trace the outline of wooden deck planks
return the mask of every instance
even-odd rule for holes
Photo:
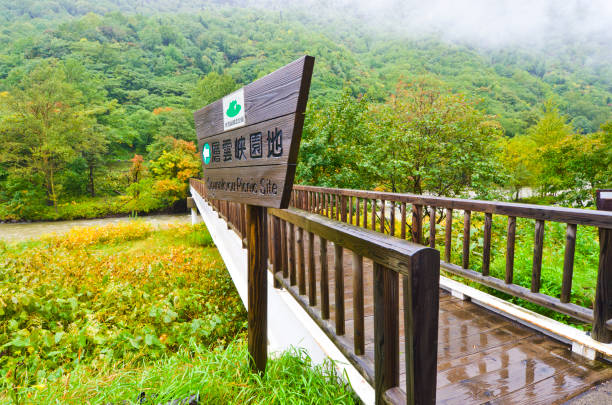
[[[479,404],[484,403],[507,404],[550,404],[559,403],[583,392],[598,383],[612,378],[612,367],[598,361],[589,361],[571,353],[569,347],[543,335],[469,302],[460,300],[441,290],[439,319],[437,404]],[[373,270],[371,260],[363,259],[365,347],[364,360],[374,370]],[[343,255],[345,335],[337,337],[347,346],[353,347],[354,337],[352,275],[352,253],[347,250]],[[335,272],[328,272],[329,310],[328,325],[334,329],[336,316],[335,299]],[[400,312],[400,388],[405,387],[405,372],[402,309],[398,308]],[[314,248],[316,268],[316,286],[321,279],[319,238],[315,238]],[[327,268],[334,268],[334,255],[327,254]],[[321,290],[317,288],[317,309],[320,314]],[[328,242],[327,251],[334,250],[333,245]]]

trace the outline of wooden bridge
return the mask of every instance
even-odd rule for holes
[[[320,348],[325,355],[339,360],[338,367],[365,403],[430,403],[432,398],[440,404],[543,404],[562,403],[582,395],[581,403],[603,403],[601,393],[586,391],[612,378],[612,367],[607,363],[612,354],[612,212],[338,189],[294,186],[290,210],[267,209],[269,267],[276,289],[268,293],[270,321],[270,345],[280,348],[290,345]],[[191,192],[198,210],[206,222],[244,301],[246,296],[245,279],[234,262],[246,243],[246,210],[244,205],[207,199],[203,182],[191,179]],[[576,227],[599,227],[600,256],[593,310],[571,302]],[[561,293],[558,298],[541,293],[545,220],[567,224]],[[514,284],[514,259],[517,218],[527,218],[534,222],[532,278],[530,288]],[[481,285],[593,325],[590,334],[558,322],[466,285]],[[492,226],[494,218],[507,217],[504,280],[490,275]],[[473,216],[484,215],[481,253],[470,244]],[[461,265],[451,264],[452,241],[462,240]],[[454,236],[452,224],[460,214],[464,229]],[[297,341],[272,345],[278,334]],[[469,269],[477,257],[480,271]],[[436,244],[445,246],[440,254]],[[440,268],[448,277],[440,276]]]

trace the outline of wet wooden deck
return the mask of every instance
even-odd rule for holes
[[[447,292],[440,290],[438,350],[437,404],[549,404],[562,403],[599,383],[612,378],[612,366],[600,361],[590,361],[571,352],[570,347],[540,333],[467,301],[463,301],[453,297]],[[364,259],[365,353],[363,357],[373,370],[374,366],[373,295],[373,274],[371,261]],[[353,347],[352,256],[351,251],[344,251],[344,272],[346,335],[339,337],[348,347]],[[333,247],[329,243],[328,252],[330,318],[328,322],[331,327],[335,325]],[[317,293],[317,304],[321,303],[320,288],[320,275],[318,238],[315,238]],[[400,338],[400,387],[405,387],[404,341]],[[400,336],[403,336],[403,314],[400,313]],[[298,293],[297,286],[293,286],[294,292]]]

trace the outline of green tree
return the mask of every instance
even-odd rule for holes
[[[560,166],[564,163],[557,159],[563,159],[561,152],[560,145],[568,142],[573,134],[573,129],[567,122],[566,117],[562,116],[557,108],[552,101],[548,101],[543,107],[543,114],[535,125],[529,128],[527,132],[527,137],[532,141],[535,148],[530,155],[538,164],[532,167],[534,178],[534,186],[539,189],[542,195],[550,195],[562,189],[566,180],[561,173],[562,170]]]
[[[520,190],[526,187],[532,187],[536,182],[535,174],[538,170],[538,163],[534,158],[534,153],[536,149],[536,144],[532,139],[524,135],[521,135],[510,138],[504,138],[501,142],[500,160],[504,167],[504,171],[509,175],[505,186],[511,189],[514,201],[518,199]]]
[[[351,96],[349,91],[345,91],[341,96],[326,104],[316,103],[310,106],[307,112],[303,138],[300,149],[299,164],[297,170],[297,177],[300,182],[324,186],[354,188],[369,188],[376,186],[377,176],[377,166],[375,160],[375,152],[376,146],[367,125],[367,117],[370,104],[365,97],[356,99]]]
[[[408,84],[400,82],[395,92],[385,104],[374,107],[370,130],[373,134],[379,152],[376,160],[380,165],[385,186],[393,191],[421,193],[427,192],[439,195],[455,195],[471,191],[475,192],[480,196],[489,196],[503,181],[501,166],[496,158],[498,150],[497,144],[502,132],[501,125],[491,117],[484,114],[463,96],[451,93],[434,81],[424,79]]]
[[[190,105],[194,109],[199,109],[228,94],[237,89],[237,84],[231,76],[227,74],[220,74],[216,72],[210,72],[205,77],[198,81],[192,93]]]
[[[91,130],[94,121],[83,109],[81,103],[81,94],[66,82],[63,69],[55,63],[43,63],[34,69],[21,83],[21,87],[6,97],[6,107],[7,113],[0,122],[0,141],[3,145],[0,161],[14,171],[25,175],[40,174],[43,179],[48,202],[56,208],[60,191],[58,184],[58,176],[63,167],[76,155],[81,136]]]

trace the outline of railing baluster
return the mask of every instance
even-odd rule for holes
[[[435,248],[436,222],[436,207],[432,206],[430,208],[430,216],[429,245],[431,248]]]
[[[273,244],[273,259],[272,263],[274,276],[282,271],[282,254],[281,250],[282,246],[281,239],[281,222],[279,218],[273,215],[272,220],[272,224],[273,232],[272,236]],[[273,283],[275,288],[281,288],[280,280],[279,282],[275,276],[274,278]]]
[[[282,257],[281,261],[283,278],[288,278],[288,258],[287,251],[288,247],[287,238],[287,223],[281,219],[281,255]]]
[[[372,203],[371,222],[371,226],[374,231],[376,230],[376,216],[377,204],[377,200],[373,198]]]
[[[341,211],[340,213],[340,199],[341,201],[340,195],[336,194],[335,197],[335,218],[336,220],[340,220],[341,216],[340,218]]]
[[[406,238],[406,218],[406,203],[402,201],[401,206],[401,239],[405,240]]]
[[[340,198],[341,207],[340,208],[340,220],[345,223],[347,222],[347,197],[343,194]],[[352,219],[352,196],[351,198],[351,221]]]
[[[506,257],[506,267],[505,280],[506,284],[511,284],[513,281],[514,257],[515,242],[516,222],[516,217],[510,216],[508,219],[507,240]]]
[[[320,251],[320,280],[321,302],[321,315],[323,320],[329,319],[329,282],[328,269],[327,246],[327,240],[320,236],[319,235]]]
[[[395,236],[395,213],[396,205],[395,201],[391,201],[389,225],[389,233],[391,236]]]
[[[315,265],[314,242],[314,235],[312,232],[308,232],[308,268],[309,286],[308,290],[309,304],[311,306],[316,306],[316,270]]]
[[[365,352],[364,329],[364,296],[363,273],[363,257],[353,252],[352,268],[353,270],[353,307],[354,329],[354,341],[355,353],[362,356]]]
[[[359,227],[360,225],[361,227],[360,220],[360,198],[356,196],[355,219],[356,217],[355,225]]]
[[[420,244],[422,243],[422,205],[413,205],[412,213],[413,217],[412,222],[412,237],[414,242]]]
[[[352,224],[353,222],[353,217],[354,207],[353,209],[354,200],[353,196],[350,196],[349,199],[349,223]]]
[[[485,277],[489,275],[490,265],[490,258],[491,240],[492,218],[492,213],[485,213],[484,229],[483,240],[483,256],[482,273]]]
[[[385,232],[385,227],[386,217],[385,208],[386,202],[385,200],[381,200],[381,205],[380,224],[380,232],[384,234]]]
[[[345,319],[344,296],[344,285],[343,262],[343,247],[334,243],[335,263],[335,311],[336,335],[345,335]]]
[[[368,200],[369,199],[365,198],[363,200],[363,228],[367,229],[368,225]]]
[[[545,223],[543,220],[536,220],[535,227],[534,245],[533,262],[532,270],[531,289],[532,292],[539,292],[541,283],[541,276],[542,258],[544,237]]]
[[[289,256],[289,271],[290,285],[292,286],[296,285],[297,281],[296,272],[296,254],[295,235],[295,231],[294,224],[290,223],[289,226],[289,236],[288,240]]]
[[[399,385],[399,278],[397,273],[377,263],[374,263],[374,334],[375,356],[375,386],[376,404],[384,404],[383,395],[389,389]]]
[[[322,193],[322,215],[328,216],[328,211],[327,207],[328,205],[327,199],[328,195],[326,193]]]
[[[297,257],[298,277],[298,281],[299,295],[306,295],[306,280],[305,271],[304,248],[304,232],[302,228],[298,226],[297,245]]]
[[[470,237],[471,215],[471,211],[465,209],[464,214],[464,218],[463,241],[462,264],[464,269],[469,269],[470,242]]]
[[[575,250],[577,225],[568,223],[566,230],[566,242],[564,258],[563,275],[561,296],[560,299],[562,303],[570,303],[574,263]]]
[[[446,210],[445,239],[445,259],[444,259],[447,263],[451,263],[452,245],[452,228],[453,210],[448,208]]]

